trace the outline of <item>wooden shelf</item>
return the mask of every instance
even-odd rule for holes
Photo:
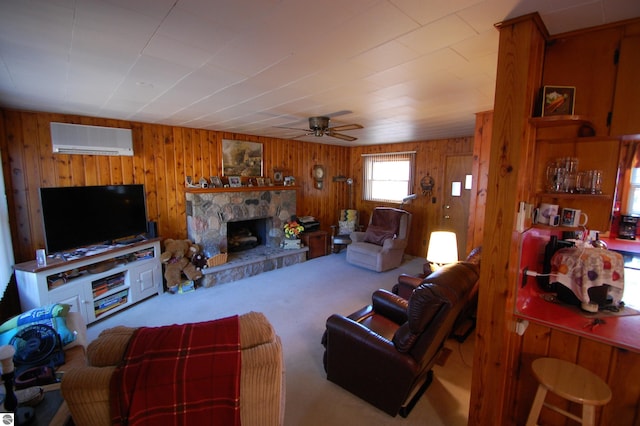
[[[603,142],[609,142],[616,143],[620,141],[620,138],[607,136],[595,136],[581,137],[577,136],[568,138],[567,137],[549,138],[540,138],[536,140],[539,142],[549,143],[551,144],[572,143],[576,143]]]
[[[185,191],[187,193],[217,193],[240,192],[263,191],[275,191],[292,190],[296,190],[301,189],[299,185],[286,186],[284,185],[273,185],[271,186],[247,186],[237,187],[215,188],[186,188]]]
[[[607,194],[583,194],[577,193],[555,192],[538,192],[536,195],[539,197],[561,199],[603,199],[607,200],[612,198],[612,196]]]
[[[586,116],[576,115],[557,115],[559,116],[536,117],[529,118],[529,122],[534,126],[538,128],[547,127],[554,127],[566,125],[577,125],[590,123],[590,120]]]

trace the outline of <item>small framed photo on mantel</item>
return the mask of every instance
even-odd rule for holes
[[[574,115],[575,97],[576,88],[569,86],[544,86],[542,96],[542,107],[541,116],[545,117],[563,115]]]
[[[230,188],[231,187],[240,187],[242,186],[241,181],[241,177],[239,176],[229,176],[228,179]]]

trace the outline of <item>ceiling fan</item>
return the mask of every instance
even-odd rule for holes
[[[313,135],[317,137],[321,137],[325,135],[347,141],[354,141],[358,138],[340,133],[339,132],[350,130],[362,129],[363,126],[356,124],[350,124],[332,127],[329,127],[329,122],[330,118],[326,116],[309,117],[309,130],[296,128],[284,127],[280,127],[280,128],[304,131],[305,133],[294,137],[293,139],[305,136]]]

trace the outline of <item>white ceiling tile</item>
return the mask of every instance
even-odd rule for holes
[[[348,0],[246,0],[0,0],[0,106],[133,120],[287,138],[298,134],[276,126],[308,128],[308,117],[328,113],[335,124],[356,122],[366,127],[355,132],[359,144],[395,142],[474,134],[475,113],[492,108],[497,64],[498,33],[493,24],[537,10],[552,33],[640,16],[640,2],[624,0]],[[340,140],[310,137],[298,140],[343,144]]]
[[[394,4],[409,16],[416,20],[422,25],[424,25],[466,8],[482,2],[482,0],[450,0],[446,1],[438,0],[390,0]]]
[[[73,9],[60,6],[51,2],[4,0],[0,4],[0,40],[9,40],[18,45],[34,47],[41,49],[53,50],[64,53],[70,47],[73,21]]]
[[[197,68],[207,63],[210,59],[212,55],[208,52],[184,43],[162,34],[156,34],[145,47],[142,53],[145,55],[152,56],[176,64],[183,65],[190,68]]]
[[[640,1],[618,0],[603,0],[604,20],[606,22],[613,22],[628,19],[632,17],[640,16]]]
[[[453,43],[450,48],[458,53],[466,59],[471,60],[478,57],[482,57],[496,52],[499,44],[499,31],[493,28],[457,43]]]
[[[237,31],[222,24],[213,22],[207,15],[195,15],[179,7],[172,10],[160,26],[158,30],[159,33],[201,50],[214,54],[220,50],[235,37],[239,35]]]
[[[415,51],[407,47],[395,39],[366,51],[348,60],[351,63],[367,67],[371,72],[378,72],[415,59],[420,55]]]
[[[604,12],[601,3],[592,3],[588,4],[584,4],[564,9],[541,13],[550,34],[555,34],[562,33],[579,29],[575,26],[578,21],[588,23],[588,26],[595,26],[604,23]]]
[[[451,15],[422,27],[406,35],[399,38],[398,41],[413,50],[422,54],[430,53],[451,45],[459,43],[476,35],[476,31],[456,15]]]
[[[165,17],[174,6],[176,2],[175,0],[134,0],[136,1],[128,0],[103,0],[107,3],[112,4],[124,9],[128,9],[136,12],[140,14],[149,16],[149,17],[161,20]],[[66,0],[70,3],[75,3],[75,0]]]
[[[96,34],[111,39],[120,41],[124,47],[132,41],[135,45],[146,44],[156,30],[161,21],[132,11],[108,4],[98,0],[84,0],[77,3],[74,15],[74,33],[79,30],[83,33]]]
[[[512,18],[535,11],[541,4],[546,3],[546,0],[525,2],[518,0],[485,0],[480,3],[471,6],[455,13],[478,32],[486,31],[497,23],[501,22],[509,18]]]

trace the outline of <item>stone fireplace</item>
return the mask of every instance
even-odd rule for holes
[[[296,190],[279,187],[271,187],[255,189],[244,187],[240,188],[206,189],[187,189],[186,194],[186,208],[188,239],[199,245],[208,257],[221,253],[228,253],[228,259],[226,264],[204,270],[203,286],[209,286],[217,283],[232,281],[248,276],[305,261],[307,247],[299,250],[284,250],[280,248],[284,237],[283,226],[296,212]],[[235,241],[239,240],[249,243],[241,250],[236,250],[235,242],[230,245],[229,234]],[[255,247],[249,247],[253,239],[248,232],[258,241]]]

